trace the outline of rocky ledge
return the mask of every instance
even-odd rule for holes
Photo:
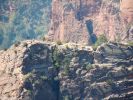
[[[109,100],[133,100],[133,46],[115,43],[110,43],[104,44],[98,47],[95,52],[92,47],[69,43],[65,44],[60,44],[44,42],[33,40],[28,41],[24,41],[20,43],[17,43],[7,50],[0,51],[0,100],[45,100],[61,100],[102,100],[100,99]]]

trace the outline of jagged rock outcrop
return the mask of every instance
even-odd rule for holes
[[[79,45],[80,44],[73,44],[69,43],[61,45],[58,45],[54,43],[43,42],[41,41],[30,40],[28,41],[24,41],[20,43],[19,42],[7,50],[0,51],[0,100],[44,100],[44,98],[47,100],[91,100],[91,99],[95,100],[99,100],[103,99],[108,100],[108,99],[112,100],[116,99],[127,100],[132,100],[133,98],[133,46],[125,45],[121,44],[113,43],[104,44],[98,47],[96,51],[93,51],[92,47]]]
[[[52,5],[52,11],[51,28],[48,35],[49,39],[49,40],[54,41],[60,40],[64,42],[72,42],[86,44],[95,42],[96,38],[96,36],[98,36],[102,34],[105,34],[108,39],[108,40],[113,41],[132,41],[133,29],[132,31],[133,15],[133,6],[132,8],[133,3],[132,0],[53,0]],[[130,29],[130,33],[129,31]]]

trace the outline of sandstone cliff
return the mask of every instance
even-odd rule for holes
[[[39,41],[32,40],[28,41],[24,41],[16,44],[7,50],[0,51],[0,100],[45,100],[61,100],[102,100],[100,99],[109,100],[132,100],[133,98],[133,46],[124,45],[122,44],[112,43],[104,44],[98,47],[96,51],[93,51],[92,47],[75,44],[70,44],[70,43],[62,45],[58,45],[54,43],[43,42]]]
[[[86,44],[90,44],[95,42],[96,38],[96,36],[100,36],[98,35],[103,34],[111,41],[132,41],[133,37],[133,29],[132,25],[133,21],[133,9],[132,4],[133,6],[133,1],[131,0],[53,0],[52,5],[52,11],[51,28],[48,35],[49,39],[49,40],[54,41],[60,40],[64,42],[72,42]]]

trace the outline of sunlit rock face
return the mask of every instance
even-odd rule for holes
[[[132,4],[133,6],[133,1],[131,0],[121,0],[120,5],[121,16],[123,19],[125,24],[126,30],[126,34],[124,34],[125,37],[123,38],[127,41],[133,41],[133,8]]]
[[[124,18],[127,23],[132,23],[133,21],[133,1],[131,0],[121,0],[120,6],[121,4],[120,8],[121,10],[121,14],[122,14]]]
[[[55,41],[60,40],[66,42],[72,42],[86,44],[90,44],[94,42],[96,36],[98,36],[102,34],[105,34],[109,41],[128,41],[131,36],[132,32],[129,33],[128,31],[131,30],[132,24],[132,9],[125,10],[127,9],[125,8],[132,8],[132,0],[85,0],[53,0],[52,5],[52,11],[51,28],[48,35],[49,36],[49,40]]]

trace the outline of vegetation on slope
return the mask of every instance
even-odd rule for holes
[[[20,41],[26,39],[32,39],[36,38],[36,39],[40,38],[46,33],[47,33],[49,25],[50,13],[50,8],[51,0],[1,0],[0,3],[0,49],[6,48],[8,47],[16,41]]]

